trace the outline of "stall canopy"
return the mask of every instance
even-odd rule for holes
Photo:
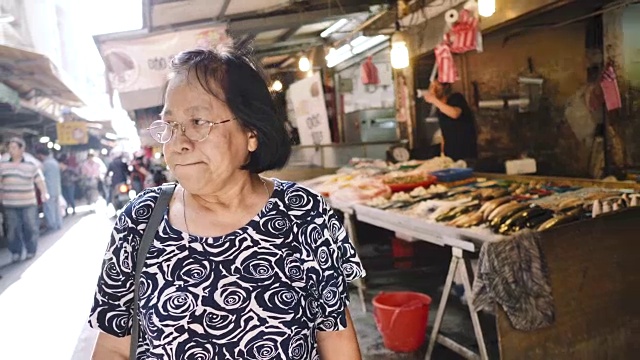
[[[201,40],[223,39],[228,31],[234,38],[252,37],[254,53],[267,68],[276,69],[297,68],[297,57],[318,46],[329,45],[334,41],[349,36],[379,8],[388,4],[386,0],[364,2],[356,0],[310,0],[306,1],[280,0],[249,1],[243,0],[192,0],[186,1],[164,0],[149,0],[144,8],[144,29],[138,31],[101,35],[94,37],[106,65],[108,82],[113,92],[117,91],[122,105],[127,110],[150,108],[162,104],[162,91],[166,78],[166,69],[169,59],[178,52],[198,45]],[[320,33],[340,21],[340,29],[323,38]]]
[[[47,114],[26,106],[17,105],[0,100],[0,139],[5,140],[9,137],[14,136],[23,136],[27,135],[38,136],[36,135],[55,137],[55,128],[56,120]]]
[[[82,105],[82,100],[62,81],[60,72],[47,56],[34,52],[4,45],[0,45],[0,81],[17,91],[21,97],[29,100],[35,97],[45,97],[65,106],[78,106]]]

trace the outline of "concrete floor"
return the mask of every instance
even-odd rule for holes
[[[85,325],[103,253],[112,222],[104,213],[90,214],[85,210],[76,216],[67,218],[62,230],[53,233],[43,234],[39,242],[39,254],[35,259],[10,265],[10,255],[6,249],[0,249],[0,317],[0,359],[30,360],[35,359],[89,360],[96,333]],[[433,300],[431,307],[428,334],[433,323],[448,265],[446,249],[436,247],[427,249],[427,254],[422,253],[414,270],[394,271],[389,254],[391,249],[384,241],[376,244],[363,244],[360,252],[368,272],[366,297],[367,313],[362,313],[357,292],[352,293],[351,311],[357,331],[364,360],[401,359],[423,359],[426,351],[426,343],[419,352],[408,354],[397,354],[386,349],[373,319],[371,299],[380,292],[407,290],[423,292],[431,296]],[[445,317],[443,328],[444,332],[462,344],[473,347],[475,342],[467,311],[458,298],[450,297],[450,308]],[[482,316],[483,326],[488,341],[491,358],[497,358],[494,320],[488,316]],[[438,346],[432,358],[446,360],[462,358],[446,349]]]
[[[113,223],[103,214],[90,214],[87,209],[81,209],[77,215],[66,218],[62,230],[43,234],[39,241],[38,255],[32,260],[11,264],[10,253],[6,248],[0,249],[0,295],[0,359],[31,360],[41,359],[64,360],[72,359],[78,345],[78,340],[83,333],[103,255]],[[93,339],[88,338],[89,347],[77,360],[89,359]]]
[[[352,291],[350,309],[357,331],[364,360],[400,359],[405,360],[424,359],[430,333],[434,323],[449,265],[450,253],[447,249],[437,246],[423,243],[416,247],[414,266],[411,270],[394,270],[389,241],[366,242],[367,235],[361,237],[360,253],[364,265],[368,272],[366,283],[367,288],[366,295],[367,313],[362,312],[357,291]],[[428,294],[433,300],[430,308],[428,328],[423,347],[417,352],[404,354],[392,352],[384,347],[382,337],[377,329],[372,315],[373,311],[372,299],[382,291],[386,292],[399,291],[414,291]],[[442,326],[442,333],[450,337],[459,343],[477,352],[477,345],[467,307],[463,304],[460,298],[452,295],[448,300],[448,306]],[[499,353],[495,323],[495,317],[481,312],[480,317],[490,358],[495,359],[499,358]],[[462,359],[462,357],[438,344],[431,359],[454,360]],[[379,238],[380,229],[359,229],[358,233],[373,234]]]

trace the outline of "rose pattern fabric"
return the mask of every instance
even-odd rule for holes
[[[341,222],[321,196],[297,184],[275,180],[274,192],[262,211],[245,226],[222,237],[201,237],[190,235],[175,228],[170,224],[166,213],[147,256],[139,285],[140,303],[137,309],[141,323],[137,359],[199,359],[319,359],[315,331],[336,331],[346,328],[346,309],[349,299],[347,283],[364,276],[365,272]],[[139,242],[159,194],[159,187],[144,191],[130,203],[116,221],[105,256],[89,321],[90,325],[114,336],[122,337],[131,334],[131,307],[133,300],[133,278]]]

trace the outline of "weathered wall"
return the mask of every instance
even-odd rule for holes
[[[390,63],[390,50],[386,49],[374,55],[372,60],[378,70],[380,84],[375,86],[371,85],[363,85],[361,79],[361,66],[367,59],[361,61],[339,73],[340,79],[351,79],[353,87],[352,91],[344,94],[343,99],[344,110],[345,114],[363,109],[382,108],[392,108],[394,105],[394,93],[391,64]]]
[[[602,5],[599,1],[590,2],[541,0],[518,2],[499,0],[493,17],[482,19],[482,29],[487,32],[484,38],[485,51],[480,54],[474,52],[455,57],[462,80],[454,85],[470,102],[474,99],[472,83],[478,82],[481,100],[504,98],[518,95],[517,77],[528,72],[527,58],[531,57],[537,72],[545,79],[544,100],[538,111],[520,114],[515,110],[495,110],[477,109],[480,154],[495,165],[483,170],[500,170],[499,163],[527,152],[538,160],[540,173],[557,175],[601,177],[609,170],[616,176],[624,166],[640,165],[640,100],[640,5],[629,6],[572,24],[559,27],[552,26],[598,11]],[[426,57],[440,40],[444,21],[440,16],[408,30],[410,47],[415,56]],[[617,71],[623,105],[622,110],[607,112],[603,107],[603,95],[599,83],[603,63],[612,60]],[[606,131],[608,141],[609,169],[605,169],[603,135]],[[421,73],[430,73],[431,67],[417,66],[418,84],[423,87]],[[417,145],[428,141],[417,129]],[[505,43],[505,35],[518,34]],[[550,24],[547,28],[535,27],[541,24]],[[602,126],[606,115],[609,126]]]
[[[625,163],[636,165],[640,164],[640,128],[640,38],[638,35],[640,30],[640,6],[634,5],[623,9],[609,12],[603,15],[605,61],[613,63],[617,73],[622,101],[622,109],[611,112],[607,115],[618,140],[624,143]]]
[[[588,176],[593,139],[597,124],[600,120],[601,110],[589,106],[589,99],[594,87],[587,82],[587,69],[590,63],[585,46],[586,23],[582,22],[559,28],[529,31],[504,43],[504,36],[497,33],[484,38],[484,53],[468,53],[457,58],[458,67],[463,78],[458,87],[467,94],[467,99],[472,100],[472,83],[477,82],[481,100],[499,99],[506,96],[517,97],[519,93],[518,77],[527,75],[529,71],[527,58],[532,57],[535,72],[544,78],[543,97],[540,108],[536,111],[521,113],[516,109],[503,110],[477,109],[476,113],[479,135],[479,148],[481,157],[492,158],[500,161],[518,156],[522,153],[528,153],[538,160],[541,173],[571,176]]]
[[[600,136],[602,132],[601,126],[605,113],[609,123],[607,129],[609,158],[613,174],[625,166],[640,164],[640,70],[640,35],[640,5],[605,13],[602,17],[561,27],[529,31],[504,43],[505,36],[499,32],[484,37],[484,53],[469,53],[456,58],[462,81],[455,86],[466,95],[469,100],[473,99],[472,82],[478,82],[481,99],[485,100],[517,95],[518,91],[517,77],[528,72],[527,58],[531,56],[536,71],[544,78],[544,101],[538,112],[518,113],[516,109],[506,110],[477,109],[480,155],[502,161],[525,152],[537,158],[542,174],[602,177],[604,169],[604,154]],[[620,110],[609,112],[603,109],[603,96],[598,82],[602,62],[614,64],[617,72],[623,106]],[[602,24],[602,31],[594,31],[593,25]]]

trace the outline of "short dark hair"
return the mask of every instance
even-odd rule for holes
[[[171,75],[183,74],[188,76],[193,73],[203,89],[212,96],[225,102],[244,129],[255,132],[258,142],[258,148],[250,154],[249,161],[241,168],[252,173],[259,173],[284,167],[288,161],[291,151],[290,139],[285,127],[284,120],[278,117],[274,101],[268,88],[266,78],[261,68],[250,54],[250,48],[246,43],[240,42],[230,46],[221,46],[211,49],[195,49],[182,52],[175,56],[170,63]]]
[[[21,149],[24,149],[26,144],[25,145],[25,141],[21,138],[17,137],[12,137],[9,141],[8,143],[14,143],[18,145]]]
[[[448,97],[449,96],[453,93],[453,85],[450,83],[441,83],[442,88],[443,90],[443,94]]]
[[[50,152],[48,148],[43,146],[38,146],[36,149],[36,154],[45,156],[49,156],[50,154]]]
[[[437,80],[433,80],[433,81],[441,86],[443,95],[448,97],[449,96],[453,93],[453,86],[451,83],[447,83],[441,82]]]

